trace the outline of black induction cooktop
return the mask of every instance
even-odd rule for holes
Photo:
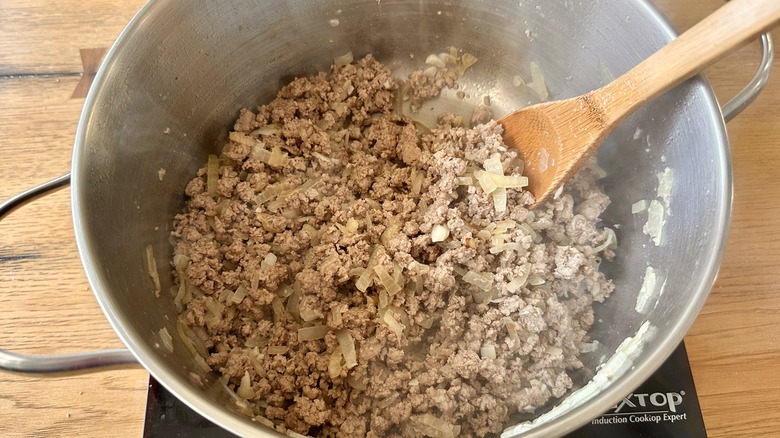
[[[571,434],[566,438],[706,438],[706,433],[685,347],[682,343],[660,369],[648,380],[607,412]],[[145,425],[143,434],[144,438],[218,438],[235,436],[202,417],[172,395],[151,377],[149,386]]]

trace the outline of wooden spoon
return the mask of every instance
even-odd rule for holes
[[[504,126],[504,140],[507,145],[516,149],[525,164],[525,173],[529,180],[528,188],[537,201],[532,208],[546,200],[578,170],[617,126],[643,104],[679,84],[760,34],[765,32],[780,22],[780,0],[732,0],[669,44],[623,75],[604,87],[575,98],[534,105],[510,114],[498,120]]]

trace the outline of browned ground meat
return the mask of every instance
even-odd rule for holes
[[[173,235],[180,288],[176,301],[181,310],[181,321],[204,348],[205,360],[248,404],[252,414],[269,419],[280,429],[321,436],[482,436],[499,433],[513,415],[529,413],[572,388],[569,372],[582,366],[577,356],[593,321],[592,301],[602,301],[614,287],[597,268],[601,257],[612,257],[612,250],[594,251],[608,238],[597,219],[610,200],[594,184],[594,163],[590,163],[557,198],[529,212],[533,197],[522,189],[507,188],[507,209],[499,213],[492,198],[473,177],[491,156],[498,156],[505,175],[520,176],[522,163],[502,145],[501,126],[492,121],[466,130],[459,117],[444,114],[437,129],[421,131],[411,119],[393,111],[398,83],[389,70],[369,55],[352,65],[334,66],[331,73],[297,79],[281,89],[276,99],[256,112],[243,109],[219,160],[219,179],[210,183],[206,166],[187,187],[188,209],[176,217]],[[348,337],[354,342],[356,364],[349,363]],[[313,340],[299,340],[299,330],[318,332]],[[418,72],[410,78],[422,84],[436,83]],[[449,234],[441,242],[432,242],[433,229]],[[452,86],[446,68],[437,87]],[[417,100],[437,94],[427,90],[411,94]]]

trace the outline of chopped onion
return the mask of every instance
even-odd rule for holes
[[[366,269],[361,267],[357,267],[352,269],[347,274],[351,277],[360,277],[366,270]]]
[[[246,340],[245,345],[246,347],[250,348],[261,347],[261,348],[266,346],[269,342],[269,338],[265,337],[254,336]]]
[[[532,90],[536,94],[539,99],[543,101],[547,99],[549,95],[545,81],[545,79],[541,69],[537,63],[531,61],[530,66],[532,81],[528,84],[528,88]]]
[[[252,147],[256,145],[261,144],[258,140],[240,132],[232,131],[229,135],[229,140],[237,143]],[[263,128],[253,131],[253,134],[260,131]]]
[[[542,240],[542,236],[537,233],[528,223],[522,223],[518,225],[518,228],[522,229],[525,233],[531,236],[534,243],[540,243]]]
[[[435,321],[436,317],[429,317],[418,322],[418,324],[422,327],[426,329],[430,329]]]
[[[354,218],[349,218],[346,225],[336,224],[337,228],[345,235],[353,234],[357,232],[359,227],[359,222]]]
[[[474,173],[474,177],[478,180],[480,186],[486,194],[492,194],[498,187],[494,180],[487,175],[493,175],[484,171],[479,170]]]
[[[559,347],[551,346],[547,346],[546,348],[546,352],[551,355],[555,356],[559,356],[563,354],[563,350]]]
[[[469,176],[464,176],[460,177],[455,178],[457,179],[458,185],[465,186],[472,186],[474,183],[473,177]]]
[[[342,364],[343,355],[340,346],[337,345],[334,350],[330,357],[328,367],[328,372],[331,379],[333,379],[341,375],[343,369]]]
[[[269,346],[266,350],[268,354],[275,355],[280,354],[284,354],[290,349],[286,346],[278,346],[274,345],[276,346]]]
[[[274,323],[278,323],[284,320],[285,312],[284,305],[279,297],[274,297],[272,303],[273,317]]]
[[[295,194],[305,192],[313,188],[322,181],[320,178],[308,178],[304,183],[299,186],[289,189],[279,194],[279,199],[284,199]]]
[[[438,56],[445,64],[450,65],[455,65],[457,62],[457,57],[452,55],[448,53],[440,53]]]
[[[423,198],[419,201],[418,206],[418,210],[417,210],[419,214],[424,215],[427,211],[429,207],[429,206],[425,198]]]
[[[311,241],[312,246],[317,246],[320,241],[320,233],[310,224],[307,223],[302,225],[302,231],[306,233],[309,237]]]
[[[340,66],[347,65],[352,63],[354,59],[353,54],[350,50],[349,52],[335,58],[333,62],[335,66]]]
[[[437,67],[442,69],[446,67],[446,63],[438,56],[435,54],[430,54],[426,59],[425,63],[429,65]]]
[[[480,351],[480,355],[482,359],[496,359],[497,357],[495,346],[492,344],[486,344],[481,347]]]
[[[417,195],[421,194],[422,185],[426,177],[426,172],[417,170],[413,168],[411,176],[411,190],[412,194]]]
[[[615,232],[611,228],[605,227],[605,231],[607,236],[604,242],[593,250],[596,252],[599,252],[607,248],[612,248],[616,247],[617,243],[617,238]]]
[[[325,338],[325,337],[330,330],[326,325],[318,325],[316,326],[306,327],[298,329],[298,341],[300,342],[312,340],[317,340]]]
[[[219,161],[216,155],[211,154],[208,156],[207,171],[207,194],[210,196],[214,196],[218,193],[216,191],[219,178]]]
[[[564,185],[562,185],[558,187],[558,189],[554,192],[553,197],[554,201],[555,200],[559,199],[562,194],[564,189]]]
[[[656,246],[659,246],[662,240],[663,228],[665,224],[664,209],[663,205],[658,200],[652,200],[648,208],[648,219],[643,228],[644,233],[651,237]]]
[[[268,418],[258,415],[251,418],[255,421],[272,429],[276,427],[276,424]]]
[[[673,177],[672,170],[667,167],[662,173],[656,174],[659,182],[657,192],[657,196],[663,199],[668,203],[668,198],[671,194],[673,183]]]
[[[366,269],[363,274],[361,274],[355,284],[357,289],[361,291],[361,292],[365,292],[371,283],[371,276],[372,270]]]
[[[260,272],[261,271],[257,270],[252,274],[252,276],[250,280],[250,290],[253,291],[257,291],[259,287]]]
[[[379,308],[380,316],[383,316],[386,309],[389,303],[389,297],[388,293],[384,290],[380,290],[378,297],[378,302],[379,302],[378,306]]]
[[[276,265],[278,259],[277,256],[272,253],[269,252],[261,263],[260,266],[261,269],[267,269],[272,267]]]
[[[500,175],[484,171],[478,170],[474,172],[474,176],[477,180],[484,191],[488,194],[492,193],[497,188],[522,188],[528,186],[528,178],[523,176],[504,175]]]
[[[354,341],[348,329],[343,329],[336,332],[336,337],[344,357],[347,369],[351,369],[357,365],[357,359]]]
[[[402,339],[403,332],[405,327],[401,324],[393,317],[392,312],[386,312],[384,315],[383,320],[388,326],[395,334],[399,341]]]
[[[287,300],[286,311],[296,319],[300,319],[299,304],[301,296],[301,292],[300,287],[297,282],[293,284],[293,291]]]
[[[277,135],[281,133],[281,127],[277,124],[273,123],[256,129],[249,134],[255,136],[264,135],[268,136],[269,135]],[[231,141],[232,139],[233,132],[231,132]]]
[[[205,371],[208,372],[212,371],[211,367],[208,364],[204,358],[198,355],[197,354],[194,358],[195,363],[199,366]]]
[[[397,391],[393,391],[392,393],[383,399],[377,402],[376,406],[381,409],[384,409],[391,405],[399,396],[400,395]]]
[[[332,313],[331,321],[332,325],[333,325],[337,326],[342,324],[343,322],[343,310],[341,305],[337,305],[331,309],[331,315]]]
[[[503,166],[501,162],[499,153],[493,153],[489,158],[484,161],[483,166],[486,171],[498,175],[504,175]]]
[[[642,284],[636,300],[635,310],[640,314],[644,314],[648,312],[656,301],[660,291],[659,284],[659,279],[655,270],[653,267],[648,266],[646,269]]]
[[[373,249],[368,261],[368,263],[364,272],[358,279],[355,284],[358,290],[364,293],[371,284],[372,277],[374,272],[373,267],[375,265],[379,252],[379,244]]]
[[[281,211],[281,215],[286,218],[289,219],[296,219],[302,216],[302,211],[299,209],[295,208],[286,208]],[[269,211],[270,209],[270,203],[269,205]]]
[[[340,164],[341,161],[337,159],[328,157],[318,152],[312,152],[312,156],[313,156],[318,159],[329,163],[336,164]]]
[[[216,301],[212,298],[205,300],[205,304],[208,312],[219,315],[223,312],[225,307],[220,303]]]
[[[381,265],[377,265],[374,270],[383,286],[386,289],[389,296],[393,296],[397,293],[402,290],[402,287],[391,277],[386,269]]]
[[[516,323],[509,317],[503,317],[502,320],[506,327],[511,340],[514,342],[514,347],[517,348],[521,345],[522,342],[519,336]]]
[[[401,225],[397,223],[393,222],[388,225],[382,233],[380,237],[380,241],[383,245],[387,245],[390,240],[400,231]]]
[[[240,285],[230,299],[230,301],[234,303],[235,304],[240,304],[246,296],[248,292],[248,290],[242,285]]]
[[[515,228],[518,224],[513,220],[504,220],[495,223],[496,227],[492,231],[493,234],[503,234],[510,230]]]
[[[525,81],[523,79],[520,75],[515,75],[512,80],[512,85],[515,87],[522,87],[526,85]]]
[[[393,264],[394,268],[394,272],[393,277],[394,281],[402,288],[404,288],[406,284],[406,278],[403,274],[403,265],[397,262]]]
[[[529,268],[522,276],[513,278],[506,286],[507,290],[512,293],[514,293],[525,285],[529,276],[530,270]]]
[[[250,376],[248,371],[245,371],[245,373],[241,380],[240,385],[236,391],[237,395],[245,399],[250,399],[255,396],[255,392],[252,390]]]
[[[159,330],[159,335],[163,345],[168,352],[173,353],[174,350],[172,337],[167,329],[168,328],[163,327],[163,328]]]
[[[482,230],[477,233],[476,237],[487,242],[491,240],[492,236],[491,232],[487,230]]]
[[[439,68],[435,66],[429,66],[423,70],[423,75],[426,77],[433,79],[439,71]]]
[[[579,343],[578,347],[581,353],[590,353],[596,351],[599,345],[599,341],[595,340],[589,343]]]
[[[186,278],[183,274],[179,274],[179,279],[180,283],[177,294],[174,299],[174,302],[177,307],[177,309],[181,312],[183,304],[184,306],[191,301],[192,297],[188,287],[188,284]]]
[[[299,311],[301,319],[305,322],[308,322],[320,319],[320,315],[314,310],[306,307]]]
[[[494,202],[494,208],[496,212],[501,213],[507,211],[507,193],[506,188],[502,187],[498,187],[492,194],[492,198]]]
[[[431,238],[432,242],[436,243],[437,242],[441,242],[445,240],[449,237],[450,232],[449,228],[445,225],[437,224],[433,226],[431,233]]]
[[[264,191],[259,194],[255,199],[257,204],[262,204],[268,201],[270,201],[291,189],[292,185],[288,183],[284,182],[280,182],[280,183],[266,187]]]
[[[473,285],[479,288],[484,291],[487,291],[491,289],[494,281],[493,274],[487,273],[479,273],[470,269],[463,277],[464,281]]]
[[[512,250],[518,252],[522,252],[523,248],[522,244],[514,242],[509,242],[511,243],[507,243],[503,244],[499,249],[500,249],[499,253],[505,250]]]
[[[184,272],[188,266],[190,259],[191,258],[183,254],[175,254],[173,258],[174,267],[177,272]]]
[[[348,384],[354,389],[361,390],[366,390],[367,387],[366,382],[364,377],[357,377],[353,375],[351,375],[346,378]]]
[[[435,417],[431,414],[427,413],[417,417],[413,417],[413,420],[424,426],[430,430],[421,430],[420,432],[428,436],[439,438],[455,438],[455,433],[453,425],[445,421]]]
[[[645,200],[640,200],[633,204],[631,210],[632,214],[637,214],[642,212],[646,210],[648,206],[648,202]]]
[[[484,304],[489,302],[493,299],[494,295],[492,290],[479,290],[481,291],[472,292],[472,296],[474,300],[477,304]]]
[[[464,53],[460,58],[461,65],[464,72],[473,65],[477,63],[477,57],[473,55],[470,53]]]
[[[222,319],[221,315],[219,314],[213,314],[211,315],[206,317],[206,325],[209,329],[210,330],[214,330],[217,325],[221,323]]]
[[[289,161],[289,156],[278,147],[274,147],[272,151],[267,156],[267,158],[265,154],[261,154],[256,158],[273,167],[284,167]]]
[[[529,284],[533,286],[538,286],[546,283],[545,279],[536,275],[530,275],[528,279],[528,284]]]
[[[184,344],[194,355],[203,357],[204,358],[209,357],[209,353],[198,336],[194,333],[190,327],[180,320],[177,320],[177,330]]]
[[[158,272],[157,268],[157,264],[152,245],[151,244],[146,246],[146,258],[148,273],[153,283],[155,296],[159,298],[161,290],[160,278]]]

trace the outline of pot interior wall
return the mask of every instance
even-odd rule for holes
[[[471,98],[461,103],[449,91],[435,106],[434,112],[446,107],[466,113],[488,93],[498,114],[535,102],[529,91],[511,85],[515,74],[530,80],[529,62],[538,62],[545,75],[552,99],[570,97],[601,86],[607,72],[618,76],[664,44],[672,35],[647,4],[639,0],[486,2],[460,0],[443,2],[399,0],[310,2],[304,1],[197,0],[188,2],[159,0],[149,3],[111,51],[88,100],[74,155],[74,207],[82,256],[97,297],[120,336],[161,382],[199,411],[239,433],[260,427],[231,412],[225,394],[214,384],[200,390],[189,376],[197,367],[176,334],[174,305],[168,291],[171,286],[169,235],[173,216],[184,207],[183,189],[210,153],[218,153],[241,106],[255,107],[272,99],[280,85],[294,78],[326,69],[333,58],[350,50],[358,57],[370,52],[402,74],[420,66],[427,55],[453,45],[476,55],[480,60],[459,82]],[[600,162],[610,175],[603,182],[613,202],[606,215],[605,225],[618,227],[619,247],[615,261],[602,266],[615,280],[617,288],[610,299],[598,308],[593,335],[601,346],[583,359],[587,369],[578,375],[580,387],[623,340],[648,319],[657,329],[633,371],[615,377],[613,384],[620,386],[659,365],[682,337],[707,295],[721,251],[727,224],[730,192],[729,157],[720,115],[707,85],[700,79],[688,83],[648,105],[617,130],[600,152]],[[663,244],[658,248],[641,232],[647,215],[631,215],[632,202],[655,199],[658,173],[666,167],[673,169],[675,182]],[[655,267],[667,286],[656,307],[646,316],[633,310],[647,265]],[[164,287],[161,298],[155,298],[145,264],[145,246],[153,245]],[[165,326],[174,337],[174,354],[162,350],[157,332]],[[604,395],[596,405],[602,410],[615,401]],[[422,119],[433,112],[425,106]]]

